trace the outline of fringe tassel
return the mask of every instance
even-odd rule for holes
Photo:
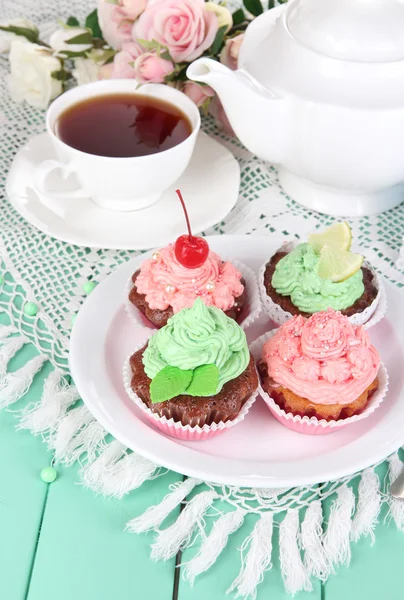
[[[3,325],[1,326],[0,327],[0,341],[8,337],[13,334],[18,333],[18,331],[14,326],[10,325]]]
[[[194,530],[196,526],[200,525],[205,513],[212,504],[218,497],[217,493],[213,491],[205,491],[199,493],[190,500],[180,514],[175,523],[166,529],[159,532],[155,541],[152,546],[151,558],[154,560],[166,560],[175,556],[180,549],[188,545],[191,539]]]
[[[119,442],[115,441],[108,445],[92,463],[86,465],[81,471],[84,484],[92,489],[96,492],[111,497],[121,498],[132,490],[141,486],[146,480],[150,479],[158,467],[157,465],[149,460],[134,453],[128,454],[126,447]]]
[[[88,455],[88,463],[95,459],[96,453],[102,441],[106,435],[106,431],[102,427],[94,418],[85,406],[81,406],[71,410],[59,423],[57,429],[51,432],[48,443],[50,449],[54,449],[55,460],[62,462],[68,466],[72,464],[86,451]]]
[[[402,531],[404,531],[404,500],[397,499],[390,495],[389,500],[390,509],[389,511],[395,522],[397,527]],[[394,482],[397,477],[402,473],[404,467],[402,462],[397,454],[393,454],[388,460],[389,464],[389,479],[390,485]]]
[[[279,532],[279,548],[281,568],[283,578],[287,593],[294,594],[303,590],[308,591],[312,591],[312,585],[307,570],[304,565],[301,557],[299,545],[299,513],[298,509],[289,509],[280,525]]]
[[[332,571],[332,567],[327,559],[322,542],[323,536],[323,531],[322,527],[323,521],[323,514],[321,500],[314,501],[307,507],[305,517],[301,526],[301,534],[302,548],[304,551],[304,564],[308,572],[309,576],[314,576],[324,582]]]
[[[31,359],[20,369],[12,373],[7,373],[0,383],[0,410],[12,404],[21,398],[29,389],[32,384],[33,378],[40,370],[47,359],[44,355],[40,355]]]
[[[326,532],[324,538],[324,548],[328,559],[332,565],[348,565],[351,557],[350,540],[350,536],[352,525],[352,517],[355,507],[355,495],[351,489],[345,484],[337,491],[337,499],[333,502]]]
[[[201,482],[192,478],[189,478],[184,481],[177,483],[175,489],[170,493],[158,504],[150,507],[141,515],[131,520],[127,524],[126,529],[133,533],[142,533],[156,528],[160,526],[168,515],[186,498],[196,485],[199,485]]]
[[[28,338],[24,336],[18,336],[16,337],[6,338],[0,340],[0,381],[3,380],[7,373],[7,366],[11,358],[21,349],[24,344],[28,343]]]
[[[380,481],[374,469],[367,469],[362,474],[358,490],[358,500],[356,513],[352,525],[351,538],[355,543],[359,540],[361,536],[370,536],[372,546],[375,540],[374,529],[378,521],[378,516],[380,512],[382,501],[380,491]]]
[[[263,514],[256,523],[252,533],[244,542],[241,549],[242,554],[249,545],[250,547],[246,560],[242,558],[242,566],[239,574],[232,584],[227,593],[230,593],[237,589],[236,598],[241,596],[252,600],[256,600],[257,591],[257,587],[263,580],[265,571],[272,568],[271,558],[272,552],[273,513],[269,512]]]
[[[106,473],[111,472],[115,466],[116,462],[125,455],[127,450],[125,446],[118,441],[116,439],[104,447],[97,458],[92,463],[88,463],[84,466],[82,468],[80,472],[84,485],[90,488],[97,493],[103,494],[103,478]]]
[[[237,509],[221,516],[214,524],[211,532],[203,542],[198,553],[185,567],[183,573],[184,580],[189,581],[192,586],[196,577],[210,568],[214,563],[227,544],[229,536],[237,530],[242,524],[244,519],[245,511]]]
[[[34,435],[43,434],[56,429],[61,419],[66,413],[67,409],[79,399],[79,395],[77,389],[73,386],[69,386],[65,380],[62,371],[58,369],[52,371],[45,381],[44,388],[41,401],[27,406],[20,414],[20,422],[16,429],[29,429]]]

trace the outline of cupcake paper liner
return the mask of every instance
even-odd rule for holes
[[[213,437],[227,430],[241,422],[247,414],[258,396],[258,388],[250,397],[243,406],[240,412],[235,419],[224,422],[214,423],[211,425],[196,426],[184,425],[180,422],[176,422],[173,418],[161,417],[152,411],[137,395],[131,387],[132,373],[130,365],[130,359],[132,355],[143,347],[147,340],[144,340],[142,344],[136,347],[124,362],[123,371],[123,380],[126,392],[129,396],[152,424],[156,428],[165,434],[184,441],[202,441]]]
[[[260,295],[258,291],[257,277],[250,267],[239,261],[224,257],[222,261],[229,261],[241,272],[246,284],[247,294],[247,303],[241,314],[241,319],[237,322],[244,330],[249,326],[259,317],[262,309]],[[125,306],[126,312],[131,321],[144,328],[157,329],[138,308],[133,305],[129,299],[129,295],[134,285],[131,277],[127,283],[125,291]]]
[[[377,323],[384,317],[387,307],[387,302],[386,295],[383,284],[373,267],[365,261],[364,266],[368,268],[372,273],[373,277],[373,282],[378,291],[377,296],[369,306],[361,312],[348,317],[351,324],[356,325],[364,325],[367,330]],[[267,264],[270,258],[260,267],[258,278],[258,283],[260,296],[263,309],[271,320],[278,326],[282,325],[294,315],[284,310],[268,296],[264,284],[264,275]],[[283,245],[279,250],[289,252],[295,248],[297,244],[294,241]]]
[[[385,397],[388,390],[388,376],[387,371],[383,363],[381,363],[378,374],[379,382],[379,386],[370,399],[364,411],[358,415],[344,419],[329,421],[324,420],[319,420],[315,417],[299,416],[292,413],[287,413],[282,409],[278,405],[262,387],[260,377],[259,378],[259,393],[272,414],[281,424],[290,429],[299,433],[311,435],[322,435],[332,433],[350,424],[356,423],[366,418],[376,410]],[[255,340],[250,346],[250,351],[257,362],[261,359],[263,345],[276,333],[277,329],[274,329]]]

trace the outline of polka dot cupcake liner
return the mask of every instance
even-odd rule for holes
[[[259,378],[259,394],[276,420],[289,429],[299,433],[311,435],[321,435],[333,433],[351,424],[358,423],[373,413],[380,405],[387,393],[389,380],[387,370],[382,362],[377,376],[379,380],[379,387],[372,395],[364,411],[357,415],[344,419],[330,421],[320,420],[315,417],[300,416],[285,412],[262,387],[260,377]],[[257,363],[261,360],[263,345],[276,334],[277,329],[274,329],[255,340],[250,346],[250,351]]]

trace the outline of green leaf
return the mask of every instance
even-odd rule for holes
[[[161,46],[157,41],[153,40],[146,40],[140,38],[136,40],[139,44],[147,50],[153,50],[155,49],[160,50]]]
[[[96,8],[95,10],[88,15],[85,22],[85,26],[90,29],[91,29],[92,32],[94,37],[98,38],[102,38],[102,32],[99,23],[98,16],[98,12]]]
[[[268,0],[268,10],[269,10],[275,7],[275,0]]]
[[[25,38],[32,43],[38,43],[39,37],[39,33],[37,29],[34,30],[29,28],[20,27],[9,25],[11,26],[0,26],[1,31],[9,32],[14,34]]]
[[[254,16],[258,16],[263,13],[263,7],[260,1],[261,0],[243,0],[243,3],[246,9]]]
[[[246,20],[245,14],[242,8],[241,8],[237,10],[232,14],[233,26],[236,26],[242,23]]]
[[[216,394],[217,389],[219,382],[219,370],[215,364],[198,366],[193,372],[193,379],[185,393],[192,396],[201,397],[210,396]]]
[[[62,70],[57,71],[53,71],[51,74],[52,78],[63,82],[68,80],[72,78],[72,74],[69,72],[62,69]]]
[[[192,380],[193,374],[192,370],[182,370],[178,368],[170,366],[166,366],[153,378],[150,387],[150,395],[153,404],[169,400],[185,392]]]
[[[218,53],[223,43],[225,34],[227,29],[226,24],[218,29],[217,33],[210,52],[214,55]]]
[[[65,50],[62,50],[57,53],[63,58],[70,59],[84,57],[82,58],[87,57],[87,51],[77,52]]]
[[[73,27],[79,26],[80,24],[77,18],[73,16],[71,16],[67,19],[66,23],[68,26]]]
[[[67,41],[66,39],[66,44],[72,45],[77,44],[92,44],[93,38],[92,40],[92,35],[88,32],[77,35]]]

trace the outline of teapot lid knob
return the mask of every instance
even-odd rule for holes
[[[390,62],[404,59],[404,0],[294,0],[287,8],[286,22],[290,34],[302,44],[319,53],[337,59],[358,62]]]

